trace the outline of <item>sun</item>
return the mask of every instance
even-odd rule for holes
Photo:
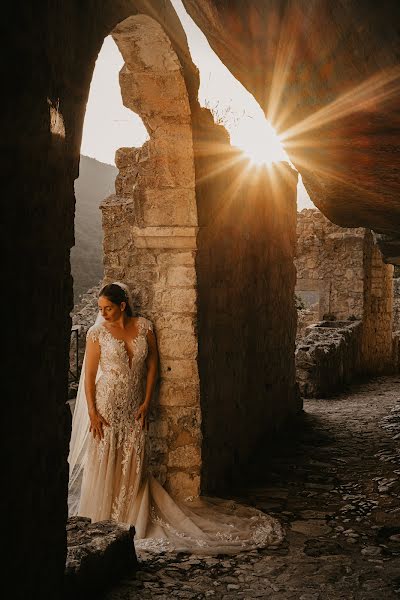
[[[270,165],[277,162],[288,160],[278,136],[270,123],[266,120],[265,116],[262,114],[243,118],[239,121],[234,129],[231,129],[231,141],[232,145],[239,147],[255,166]]]

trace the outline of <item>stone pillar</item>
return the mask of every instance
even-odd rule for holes
[[[362,348],[362,355],[363,371],[376,374],[393,370],[392,357],[392,329],[393,307],[393,266],[383,263],[381,252],[375,243],[371,232],[366,229],[364,244],[364,302]]]
[[[205,492],[218,493],[243,476],[252,454],[261,445],[270,443],[274,435],[301,406],[295,394],[294,350],[296,327],[296,314],[294,302],[295,271],[293,261],[296,237],[296,196],[297,174],[285,163],[268,168],[255,169],[239,156],[232,153],[230,159],[214,157],[213,189],[206,177],[199,185],[199,220],[198,251],[196,262],[198,281],[198,335],[203,444],[202,449],[202,488]],[[201,197],[202,187],[209,192]]]
[[[125,105],[139,114],[150,134],[150,140],[140,149],[124,148],[117,151],[116,162],[119,172],[116,182],[116,194],[102,203],[104,237],[105,281],[122,279],[129,285],[138,302],[139,312],[153,320],[158,339],[161,362],[161,378],[157,404],[152,406],[157,416],[150,428],[153,470],[161,482],[176,496],[185,497],[199,493],[201,452],[199,383],[197,365],[195,248],[197,231],[197,215],[195,195],[195,179],[190,104],[180,64],[168,38],[160,25],[147,16],[139,15],[123,21],[112,33],[125,60],[120,76],[121,91]]]

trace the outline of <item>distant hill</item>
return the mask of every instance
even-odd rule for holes
[[[75,222],[75,245],[71,251],[71,265],[74,282],[74,302],[78,301],[80,295],[99,282],[103,275],[102,248],[102,235],[100,203],[107,197],[115,192],[115,180],[118,170],[115,166],[102,163],[92,158],[81,155],[80,160],[80,176],[75,182],[76,207]]]

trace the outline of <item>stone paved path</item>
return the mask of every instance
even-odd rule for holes
[[[277,457],[260,458],[263,467],[255,465],[254,470],[259,473],[258,483],[241,491],[236,498],[277,516],[285,523],[287,534],[286,542],[279,548],[240,554],[234,557],[203,558],[178,555],[141,556],[140,570],[107,594],[106,600],[142,598],[173,599],[238,599],[271,598],[275,600],[390,600],[400,597],[400,377],[388,377],[353,386],[349,392],[330,399],[305,401],[305,413],[299,421],[300,434],[291,437],[291,443],[275,452]]]

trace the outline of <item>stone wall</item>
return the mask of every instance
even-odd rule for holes
[[[352,381],[356,375],[360,373],[361,357],[362,325],[361,321],[350,322],[346,321],[324,321],[307,328],[303,339],[297,344],[296,353],[296,371],[300,392],[305,398],[316,397],[322,398],[330,395]]]
[[[89,327],[93,325],[98,315],[98,296],[101,285],[99,284],[83,293],[80,298],[79,303],[75,305],[71,315],[73,327],[77,327],[77,334],[72,331],[70,342],[69,365],[70,372],[69,377],[68,397],[70,400],[76,397],[79,381],[78,377],[81,371],[85,352],[86,342],[86,334]],[[76,334],[78,337],[78,361],[76,355]]]
[[[300,340],[304,337],[307,327],[318,322],[319,320],[319,304],[313,304],[308,307],[302,308],[297,309],[297,325],[296,340]]]
[[[346,319],[350,316],[362,318],[364,295],[364,229],[345,229],[331,223],[320,211],[312,209],[305,209],[298,214],[297,229],[297,248],[295,261],[297,272],[296,292],[306,301],[309,297],[318,304],[318,320],[322,320],[325,315],[331,315],[339,320]]]
[[[317,210],[306,209],[298,214],[296,267],[297,271],[296,293],[306,302],[318,302],[318,321],[326,318],[340,320],[357,319],[362,321],[361,346],[361,370],[365,373],[377,373],[393,370],[392,354],[393,266],[384,263],[380,252],[370,231],[362,228],[355,229],[343,228],[336,226]]]

